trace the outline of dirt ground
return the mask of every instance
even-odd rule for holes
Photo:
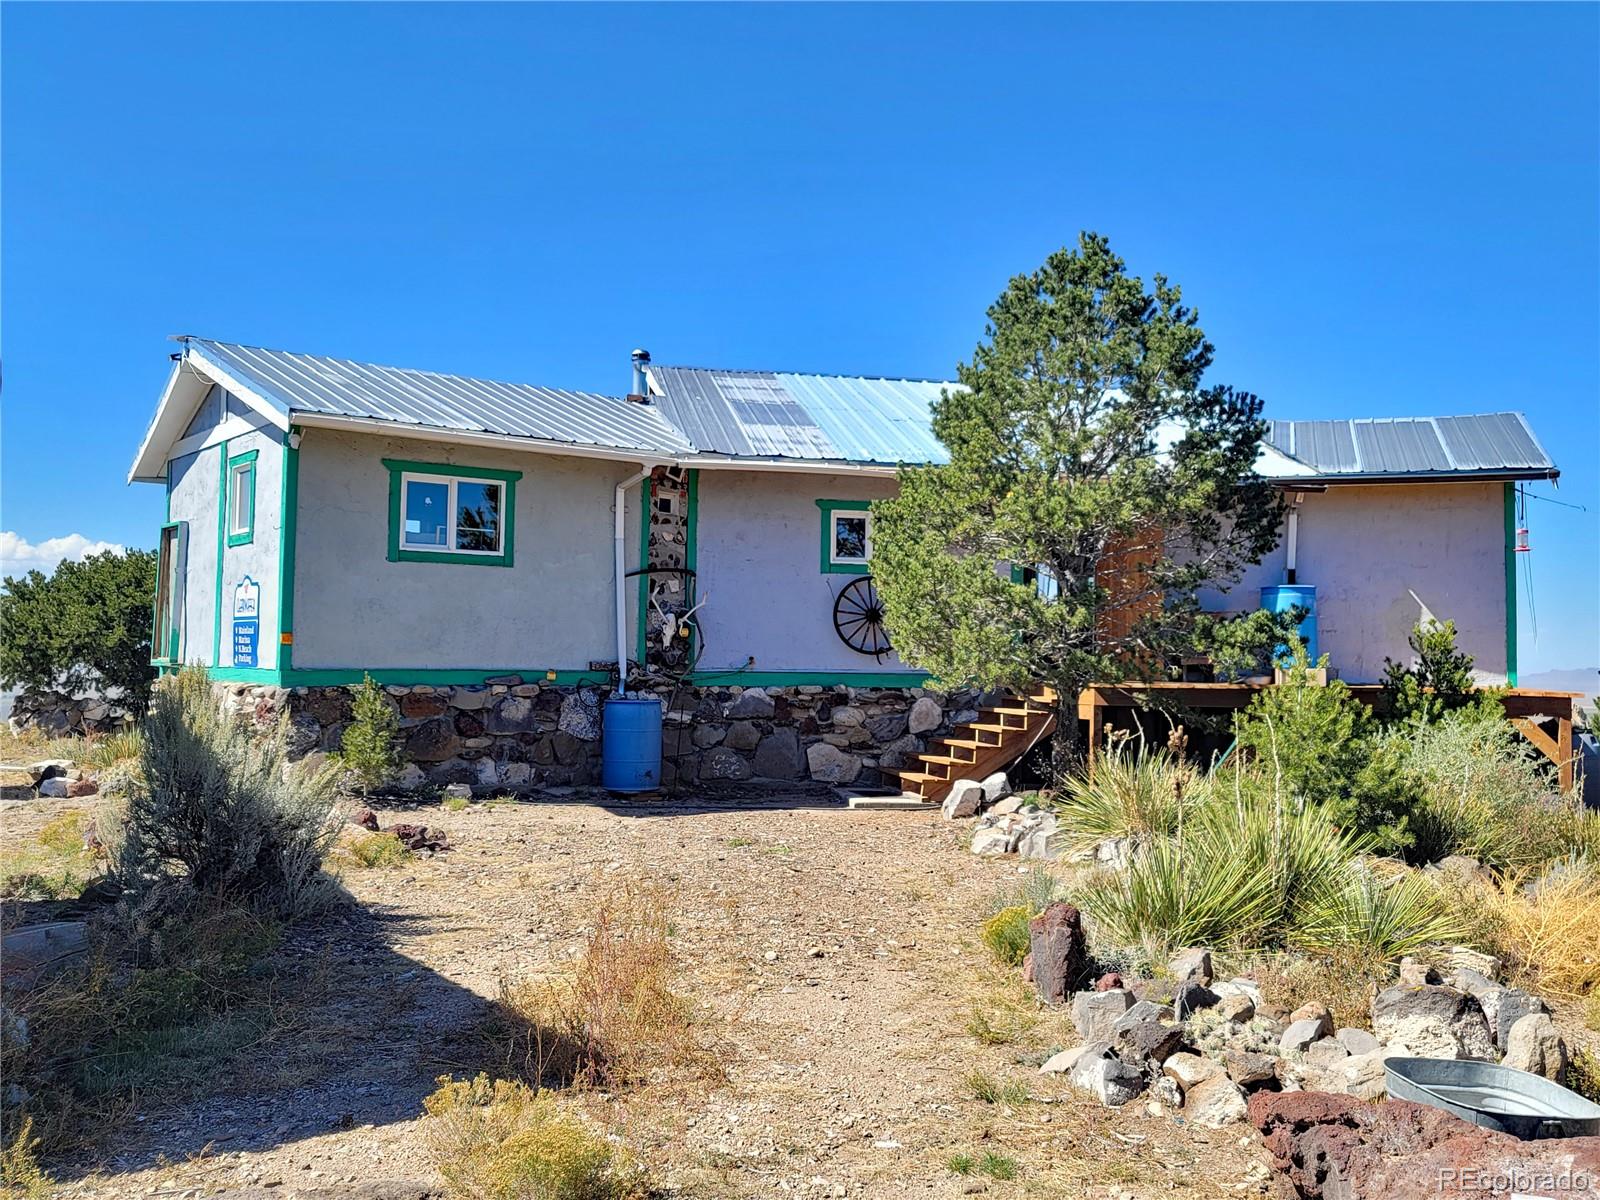
[[[200,1080],[188,1095],[140,1098],[120,1126],[82,1160],[52,1164],[66,1197],[345,1196],[376,1180],[410,1184],[393,1194],[423,1196],[436,1181],[417,1131],[421,1102],[441,1073],[471,1071],[475,1032],[504,980],[552,970],[579,945],[602,899],[630,879],[663,881],[671,888],[680,989],[698,1002],[727,1081],[585,1097],[589,1110],[629,1144],[667,1195],[908,1197],[969,1195],[1117,1198],[1262,1195],[1266,1159],[1247,1127],[1206,1131],[1135,1104],[1114,1117],[1035,1069],[1046,1055],[1076,1038],[1061,1014],[1039,1012],[1014,974],[998,971],[975,937],[993,892],[1018,864],[974,857],[963,846],[965,826],[922,812],[857,812],[810,795],[760,802],[640,804],[553,801],[378,813],[385,827],[395,819],[444,827],[455,848],[388,869],[347,869],[342,877],[355,902],[296,931],[284,951],[292,1030],[250,1051],[225,1080]],[[4,837],[11,843],[77,802],[7,802]],[[993,1150],[1017,1160],[1013,1181],[953,1174],[948,1157]],[[989,1104],[975,1097],[973,1071],[1026,1088],[1028,1099]],[[975,1011],[999,1032],[983,1043],[967,1029]]]

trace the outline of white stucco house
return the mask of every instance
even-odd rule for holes
[[[941,461],[928,409],[946,383],[658,366],[637,351],[629,395],[608,396],[387,367],[185,337],[129,477],[165,488],[155,640],[158,667],[200,662],[220,681],[290,704],[306,747],[336,747],[345,687],[368,673],[398,694],[412,757],[435,778],[501,783],[584,777],[594,730],[578,708],[613,681],[620,652],[639,687],[670,688],[670,759],[681,777],[802,776],[820,759],[855,758],[842,773],[889,770],[971,709],[972,696],[945,698],[939,719],[910,713],[925,677],[899,661],[870,621],[871,500],[893,493],[899,464]],[[1516,681],[1516,487],[1558,472],[1519,413],[1410,419],[1274,422],[1259,467],[1288,493],[1293,525],[1278,550],[1229,593],[1205,597],[1215,610],[1255,608],[1262,585],[1314,585],[1319,646],[1345,680],[1373,681],[1421,615],[1451,618],[1486,679]],[[809,754],[819,741],[838,754]]]

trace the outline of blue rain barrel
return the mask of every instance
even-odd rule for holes
[[[662,739],[662,713],[660,701],[655,698],[612,697],[605,701],[603,715],[602,750],[602,785],[610,791],[625,793],[653,791],[661,787]]]
[[[1307,585],[1278,585],[1261,588],[1261,603],[1263,608],[1274,613],[1283,613],[1295,608],[1303,608],[1306,612],[1298,627],[1298,633],[1305,644],[1310,662],[1314,666],[1319,658],[1315,609],[1316,587]]]

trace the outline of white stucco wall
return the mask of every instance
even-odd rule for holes
[[[1305,493],[1299,516],[1297,583],[1316,586],[1319,649],[1344,681],[1372,683],[1381,679],[1385,657],[1408,661],[1407,634],[1422,617],[1456,621],[1459,647],[1474,656],[1481,679],[1503,683],[1506,675],[1505,537],[1502,483],[1437,483],[1405,485],[1332,485],[1323,493]],[[1286,548],[1282,543],[1227,593],[1202,592],[1202,605],[1213,611],[1245,611],[1259,607],[1259,588],[1283,582]]]
[[[284,453],[278,430],[260,431],[231,438],[221,448],[225,457],[234,457],[256,450],[254,528],[249,543],[223,547],[222,606],[219,667],[235,667],[232,626],[235,616],[235,592],[246,579],[259,586],[259,606],[256,665],[259,669],[278,666],[280,597],[278,568],[282,518],[282,488]]]
[[[706,649],[698,665],[701,671],[741,668],[753,656],[752,671],[866,672],[908,669],[892,652],[881,660],[854,652],[839,639],[833,627],[832,608],[836,593],[858,576],[823,572],[820,568],[822,518],[817,499],[871,500],[895,494],[894,479],[802,473],[701,470],[698,477],[697,532],[697,597],[705,603],[698,617]]]
[[[614,661],[612,504],[615,484],[637,469],[625,463],[307,429],[299,451],[293,666],[301,668],[512,670],[585,670],[592,661]],[[389,481],[385,458],[521,471],[516,485],[513,566],[387,561]],[[635,567],[638,559],[638,486],[628,492],[626,564]],[[629,650],[634,648],[636,587],[628,581]]]
[[[169,520],[184,523],[186,540],[182,628],[180,632],[180,651],[183,661],[213,665],[213,623],[217,554],[217,502],[220,473],[217,446],[172,460],[167,464]]]

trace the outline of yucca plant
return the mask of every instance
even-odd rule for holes
[[[1294,947],[1316,951],[1364,950],[1391,961],[1431,943],[1456,942],[1466,938],[1466,921],[1431,876],[1403,868],[1385,868],[1362,859],[1347,864],[1330,889],[1303,895],[1291,918],[1288,940]]]
[[[1069,777],[1054,805],[1063,842],[1070,849],[1083,849],[1108,838],[1128,837],[1139,843],[1177,832],[1187,812],[1202,806],[1212,790],[1210,779],[1182,758],[1166,752],[1124,742],[1098,758],[1092,774],[1085,770]]]

